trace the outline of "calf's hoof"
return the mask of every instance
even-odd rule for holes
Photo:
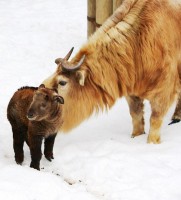
[[[52,159],[54,159],[54,157],[52,152],[49,152],[45,153],[45,158],[49,161],[50,161],[51,163]]]
[[[30,167],[40,171],[40,167],[39,163],[31,162]]]
[[[17,164],[21,165],[23,163],[24,159],[24,155],[20,154],[22,155],[15,156],[15,160]]]

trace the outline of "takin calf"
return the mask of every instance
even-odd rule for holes
[[[18,164],[22,164],[24,158],[23,145],[25,141],[29,146],[31,154],[31,162],[30,167],[40,170],[40,161],[42,156],[41,147],[42,142],[43,138],[45,138],[44,156],[50,161],[53,159],[53,147],[55,138],[58,131],[62,123],[61,119],[62,111],[62,104],[64,104],[64,100],[63,97],[59,96],[55,90],[47,89],[43,84],[38,87],[40,88],[28,87],[23,87],[19,89],[15,93],[11,99],[8,106],[7,111],[7,117],[12,127],[13,135],[13,144],[15,155],[15,160]]]

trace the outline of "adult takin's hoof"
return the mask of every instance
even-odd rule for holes
[[[158,135],[151,135],[149,134],[148,136],[147,143],[152,144],[150,143],[156,144],[160,144],[161,142],[160,136]]]
[[[146,134],[144,131],[143,132],[133,133],[132,132],[131,138],[134,138],[141,135]]]
[[[171,125],[177,123],[181,121],[180,119],[172,119],[172,121],[167,125]]]

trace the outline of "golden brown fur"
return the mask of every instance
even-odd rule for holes
[[[149,100],[151,105],[152,113],[150,121],[150,130],[147,142],[160,143],[160,128],[165,114],[181,88],[179,78],[180,70],[178,66],[181,61],[181,6],[177,5],[172,5],[171,0],[125,0],[121,6],[116,11],[88,41],[79,51],[75,57],[71,60],[70,64],[77,63],[83,55],[87,55],[80,69],[72,72],[63,71],[60,63],[56,72],[50,77],[43,82],[48,87],[58,87],[58,91],[65,99],[65,105],[63,109],[63,117],[64,123],[61,129],[63,131],[69,131],[91,115],[95,111],[106,108],[110,108],[119,97],[126,96],[130,109],[130,113],[133,119],[133,137],[142,134],[144,131],[143,106],[143,99]],[[60,80],[66,80],[67,86],[59,86]]]

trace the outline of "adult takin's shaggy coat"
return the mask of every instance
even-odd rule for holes
[[[15,155],[15,159],[18,164],[20,164],[23,162],[24,158],[23,146],[25,141],[26,141],[30,148],[31,156],[31,162],[30,167],[40,170],[40,161],[42,156],[41,147],[42,141],[45,137],[45,144],[44,153],[46,158],[50,161],[53,159],[53,151],[54,141],[58,131],[62,123],[61,114],[62,116],[62,108],[61,106],[64,102],[63,98],[60,96],[53,90],[47,89],[42,84],[39,88],[31,87],[24,87],[15,92],[8,105],[7,112],[7,117],[12,127],[13,135],[13,144]]]
[[[160,143],[160,129],[162,124],[163,118],[177,95],[180,91],[181,85],[181,5],[171,0],[124,0],[121,6],[115,12],[89,39],[82,47],[70,62],[68,60],[71,54],[71,50],[64,59],[60,58],[56,59],[58,66],[56,72],[43,82],[48,88],[57,87],[59,92],[64,98],[66,103],[64,107],[62,116],[64,122],[61,128],[62,131],[69,131],[91,115],[95,111],[100,109],[111,108],[118,98],[125,96],[129,105],[130,113],[132,117],[133,127],[132,138],[144,133],[143,100],[146,99],[150,101],[152,112],[150,120],[150,128],[148,138],[148,143]],[[179,102],[175,113],[179,113],[180,108]],[[176,116],[181,119],[180,115]]]

